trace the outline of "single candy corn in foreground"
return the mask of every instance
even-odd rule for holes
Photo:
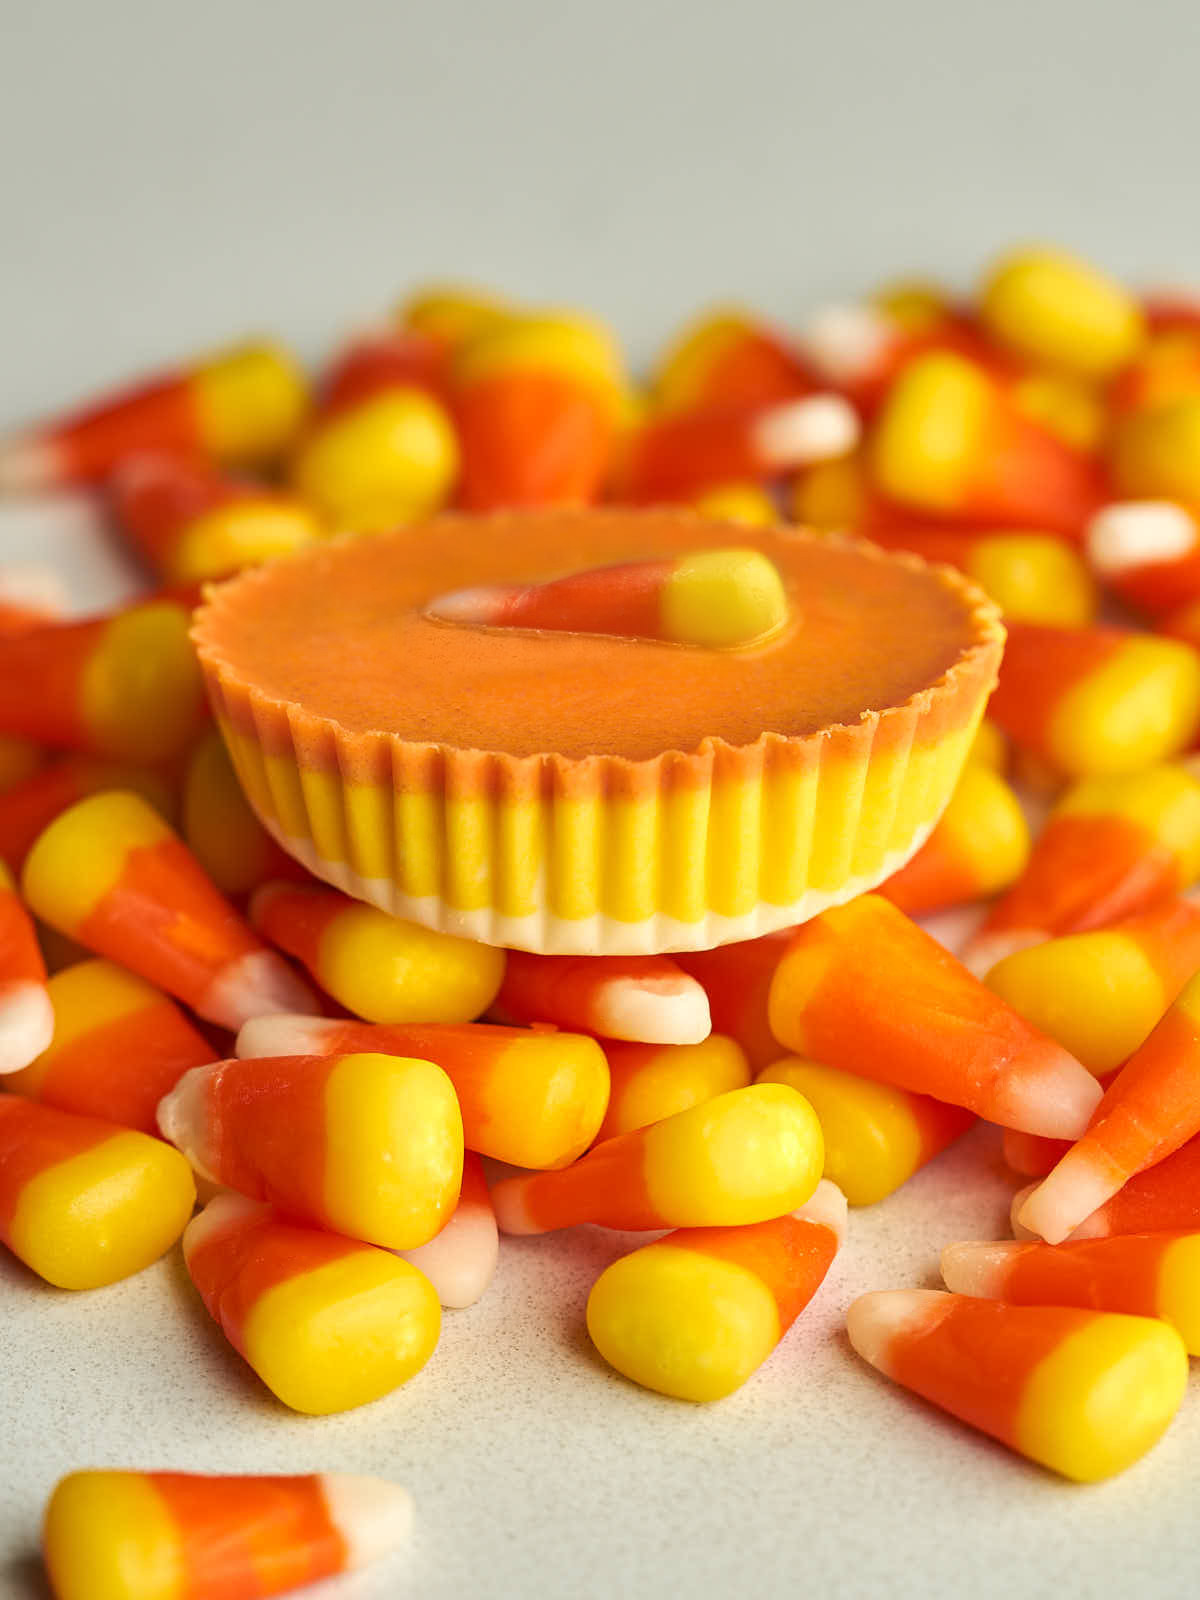
[[[1149,1037],[1111,1081],[1086,1131],[1021,1207],[1017,1220],[1052,1244],[1060,1242],[1138,1172],[1163,1160],[1200,1132],[1200,976],[1190,979]]]
[[[712,309],[688,325],[669,347],[650,378],[655,415],[667,415],[725,408],[760,408],[806,395],[814,386],[798,354],[789,347],[782,335],[738,307]]]
[[[853,407],[841,395],[816,394],[759,409],[722,408],[649,419],[632,437],[618,477],[620,497],[636,503],[691,500],[700,490],[733,481],[763,482],[817,461],[848,455],[859,441],[859,423]]]
[[[712,1028],[705,991],[668,956],[633,957],[615,956],[576,957],[535,954],[511,950],[494,1009],[496,1014],[514,1022],[542,1022],[616,1039],[658,1044],[694,1044],[705,1040]]]
[[[294,497],[222,473],[202,463],[168,454],[147,452],[129,458],[120,465],[108,485],[116,525],[157,576],[165,583],[183,584],[230,575],[243,567],[305,548],[324,532],[313,513]]]
[[[4,1087],[27,1097],[79,1115],[98,1117],[149,1133],[157,1133],[157,1104],[187,1070],[215,1060],[214,1049],[168,997],[134,974],[106,960],[84,960],[53,975],[46,988],[53,1007],[53,1036],[33,1064],[10,1077]]]
[[[15,1073],[28,1066],[49,1044],[54,1028],[54,1013],[47,987],[45,964],[33,924],[15,888],[7,868],[0,861],[0,1075]]]
[[[279,455],[299,426],[307,405],[306,382],[291,356],[278,346],[266,342],[243,344],[180,372],[157,377],[106,396],[71,415],[0,442],[0,491],[18,492],[103,479],[123,457],[140,450],[164,450],[233,465],[255,465]]]
[[[851,1304],[846,1329],[856,1352],[885,1375],[1014,1450],[1076,1481],[1094,1482],[1126,1469],[1161,1437],[1181,1403],[1188,1375],[1187,1353],[1176,1329],[1150,1318],[1055,1306],[1022,1306],[922,1289],[868,1293]]]
[[[238,897],[273,879],[303,879],[308,876],[304,869],[283,851],[258,820],[246,798],[219,732],[212,728],[198,740],[188,759],[182,785],[181,830],[186,843],[208,876],[224,894]]]
[[[597,1136],[609,1097],[610,1074],[605,1055],[594,1038],[547,1028],[524,1029],[482,1024],[381,1024],[280,1014],[251,1020],[241,1029],[236,1045],[240,1058],[291,1055],[329,1056],[365,1052],[410,1056],[436,1063],[451,1079],[461,1112],[466,1147],[495,1159],[530,1168],[558,1168],[577,1158]]]
[[[950,1291],[1021,1305],[1075,1306],[1159,1318],[1176,1328],[1190,1354],[1200,1354],[1200,1234],[1175,1232],[1142,1234],[1053,1245],[1025,1241],[967,1242],[948,1245],[941,1254],[941,1273]]]
[[[984,975],[1003,957],[1048,938],[1103,927],[1138,913],[1185,890],[1200,873],[1200,782],[1184,765],[1167,764],[1123,776],[1086,778],[1072,786],[1058,803],[1034,845],[1029,864],[1019,881],[993,906],[963,955],[973,971]]]
[[[661,640],[710,648],[737,648],[760,642],[781,630],[788,616],[787,596],[777,567],[758,550],[733,548],[693,552],[669,561],[645,561],[599,568],[531,587],[505,586],[462,590],[434,599],[426,614],[436,619],[463,624],[599,633]]]
[[[1123,501],[1106,506],[1087,525],[1086,550],[1091,566],[1107,587],[1131,605],[1157,618],[1200,599],[1200,528],[1196,510],[1167,500]]]
[[[1052,940],[1012,953],[992,967],[985,978],[987,985],[1030,1022],[1063,1045],[1098,1077],[1111,1073],[1140,1047],[1193,973],[1200,969],[1200,906],[1176,898],[1107,928]]]
[[[1086,625],[1095,617],[1097,603],[1096,584],[1078,552],[1060,537],[1034,533],[963,534],[960,530],[897,527],[872,529],[869,537],[889,548],[909,551],[929,561],[943,562],[961,569],[978,584],[1000,608],[1006,620],[1074,627]]]
[[[1005,1126],[1060,1137],[1077,1137],[1083,1130],[1101,1095],[1093,1076],[1060,1046],[1038,1032],[988,990],[942,947],[881,896],[867,895],[816,917],[797,930],[775,973],[768,1004],[773,1032],[785,1047],[802,1056],[958,1105]]]
[[[589,504],[599,496],[610,469],[617,437],[620,397],[624,381],[620,356],[608,331],[588,317],[573,315],[514,315],[488,324],[460,346],[453,367],[454,416],[459,430],[463,459],[459,498],[464,509],[479,511],[516,506]]]
[[[806,1203],[820,1178],[823,1155],[821,1131],[813,1110],[799,1094],[782,1084],[761,1084],[727,1092],[648,1127],[607,1140],[565,1170],[503,1179],[491,1192],[500,1231],[517,1234],[540,1233],[585,1222],[626,1230],[743,1225],[775,1218]]]
[[[612,1078],[608,1109],[597,1135],[599,1141],[643,1127],[725,1092],[748,1086],[752,1076],[744,1051],[732,1038],[714,1033],[697,1045],[656,1045],[609,1041],[604,1048]]]
[[[338,1474],[285,1477],[221,1477],[167,1472],[81,1471],[60,1480],[48,1504],[43,1531],[43,1553],[55,1600],[261,1600],[373,1562],[407,1543],[412,1523],[411,1498],[402,1487],[382,1480]]]
[[[1027,866],[1030,848],[1029,828],[1018,798],[1003,779],[980,765],[965,768],[948,806],[929,837],[907,864],[882,884],[878,892],[912,917],[986,898],[1011,885]]]
[[[306,1221],[392,1250],[425,1244],[445,1224],[458,1198],[463,1162],[462,1121],[452,1085],[444,1072],[430,1061],[361,1052],[333,1057],[274,1057],[220,1062],[190,1070],[159,1105],[161,1134],[182,1150],[199,1175]]]
[[[980,291],[980,317],[985,328],[1001,345],[1038,364],[1075,373],[1084,378],[1102,380],[1112,376],[1135,356],[1145,336],[1144,315],[1135,297],[1118,282],[1066,252],[1047,249],[1026,249],[1007,255],[990,269]]]
[[[120,790],[91,796],[60,815],[40,836],[26,859],[22,882],[27,903],[42,920],[97,952],[133,970],[218,1025],[236,1030],[248,1018],[274,1011],[316,1009],[311,993],[280,957],[261,943],[209,880],[184,844],[140,796]]]
[[[1017,744],[1071,777],[1133,773],[1172,756],[1192,743],[1200,723],[1200,654],[1181,642],[1113,627],[1065,628],[1012,624],[996,690],[988,706],[989,714]]]
[[[1086,456],[1020,412],[1000,386],[982,367],[951,352],[937,352],[918,357],[905,367],[888,392],[870,443],[870,463],[875,486],[903,506],[975,526],[1033,528],[1077,537],[1100,502],[1096,469]]]
[[[82,1290],[113,1283],[150,1265],[178,1239],[192,1211],[196,1193],[190,1170],[180,1154],[159,1140],[109,1122],[79,1117],[10,1094],[0,1096],[0,1241],[36,1273],[59,1288]]]
[[[278,1399],[295,1410],[316,1416],[341,1411],[378,1399],[404,1383],[423,1367],[437,1344],[441,1319],[437,1294],[421,1272],[389,1251],[299,1224],[237,1194],[218,1194],[187,1227],[182,1244],[187,1270],[207,1308],[228,1339]]]
[[[1072,1240],[1151,1232],[1200,1230],[1200,1137],[1193,1137],[1171,1156],[1131,1177],[1114,1196],[1072,1231]],[[1023,1238],[1033,1236],[1017,1219],[1037,1185],[1030,1185],[1018,1192],[1012,1203],[1013,1231]]]
[[[151,763],[168,760],[182,749],[197,728],[202,712],[202,687],[196,656],[188,638],[192,610],[176,599],[160,598],[132,605],[109,616],[48,624],[0,639],[0,732],[26,737],[44,744],[114,760]]]
[[[469,1150],[464,1157],[462,1186],[457,1205],[442,1229],[427,1244],[402,1252],[403,1258],[421,1271],[431,1283],[442,1306],[457,1309],[467,1308],[480,1298],[493,1277],[499,1254],[498,1227],[480,1157]]]
[[[773,974],[791,938],[787,929],[752,940],[736,942],[703,951],[679,952],[671,958],[702,986],[708,999],[713,1030],[733,1039],[745,1053],[751,1071],[757,1071],[778,1059],[781,1047],[769,1028],[768,999]]]
[[[266,938],[301,961],[324,990],[348,1009],[372,1022],[469,1022],[486,1010],[496,996],[506,962],[503,950],[432,930],[396,917],[325,887],[271,883],[256,891],[250,906],[251,921]]]
[[[845,1235],[846,1201],[834,1185],[823,1180],[805,1205],[790,1214],[744,1227],[682,1228],[617,1260],[603,1272],[591,1290],[587,1307],[587,1331],[608,1364],[641,1386],[696,1403],[720,1399],[738,1389],[769,1356],[820,1287]]]
[[[823,1175],[837,1185],[852,1206],[872,1205],[893,1192],[976,1122],[973,1114],[960,1107],[851,1073],[794,1057],[784,1057],[760,1073],[755,1081],[783,1083],[800,1092],[811,1104],[821,1125],[825,1154]]]

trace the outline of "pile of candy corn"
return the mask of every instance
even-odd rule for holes
[[[720,1399],[752,1376],[816,1293],[847,1233],[847,1206],[878,1204],[981,1117],[1004,1128],[1018,1240],[948,1243],[941,1262],[948,1293],[899,1288],[860,1297],[847,1314],[851,1345],[869,1363],[957,1417],[1067,1477],[1092,1481],[1128,1467],[1162,1435],[1183,1398],[1189,1353],[1200,1353],[1200,910],[1185,897],[1200,873],[1200,484],[1200,296],[1136,294],[1068,255],[1038,248],[992,266],[971,299],[912,282],[781,330],[738,308],[710,312],[682,331],[645,382],[634,382],[609,331],[586,316],[448,288],[423,292],[339,354],[315,387],[276,344],[249,342],[0,442],[0,494],[88,487],[157,587],[113,613],[66,620],[41,574],[0,572],[0,1240],[32,1271],[63,1290],[90,1290],[145,1268],[179,1242],[199,1304],[282,1405],[319,1415],[378,1400],[433,1356],[445,1307],[468,1307],[487,1290],[503,1234],[532,1234],[582,1224],[665,1233],[605,1269],[588,1299],[587,1330],[604,1359],[633,1382],[694,1402]],[[206,715],[188,628],[200,585],[338,533],[368,534],[451,505],[468,508],[684,501],[748,524],[789,518],[960,566],[1001,605],[1009,634],[998,690],[949,810],[915,859],[878,890],[787,933],[678,958],[558,957],[506,952],[401,922],[312,880],[259,826]],[[58,1485],[46,1514],[45,1561],[59,1600],[203,1600],[275,1593],[380,1555],[405,1537],[409,1500],[397,1486],[337,1477],[233,1480],[158,1473],[78,1472]],[[912,919],[978,902],[981,920],[959,960]],[[740,639],[772,625],[769,607],[729,624]],[[487,599],[508,616],[535,602],[517,590]],[[1031,839],[1029,796],[1047,818]],[[524,1170],[486,1175],[481,1157]]]

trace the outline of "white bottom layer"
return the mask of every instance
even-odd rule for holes
[[[871,891],[901,868],[924,843],[935,823],[922,826],[908,847],[892,853],[878,872],[854,878],[835,890],[812,890],[787,905],[760,903],[744,915],[731,917],[712,912],[696,922],[684,922],[661,913],[634,923],[602,915],[577,919],[561,918],[545,910],[518,917],[502,914],[489,907],[466,912],[450,906],[438,896],[413,896],[403,893],[390,878],[365,878],[343,862],[332,862],[318,854],[310,840],[286,835],[273,820],[266,825],[282,847],[317,877],[391,914],[442,932],[488,944],[538,953],[637,955],[706,949],[754,938],[803,923],[823,911]]]

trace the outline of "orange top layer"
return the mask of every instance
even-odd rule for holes
[[[857,544],[780,528],[752,529],[672,511],[521,512],[478,519],[450,516],[378,537],[338,542],[245,575],[223,587],[198,620],[196,636],[202,650],[248,686],[353,733],[385,732],[409,741],[526,756],[552,752],[571,759],[604,754],[645,761],[669,750],[692,752],[708,737],[750,746],[765,732],[800,737],[896,705],[936,683],[981,635],[972,592],[949,574]],[[542,582],[593,566],[674,556],[690,549],[758,547],[776,563],[787,586],[793,619],[783,633],[755,649],[719,651],[630,638],[467,625],[428,620],[422,610],[439,595],[476,584]]]

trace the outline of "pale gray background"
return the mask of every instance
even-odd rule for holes
[[[272,326],[314,355],[426,273],[458,272],[535,297],[578,300],[611,317],[640,357],[692,306],[733,292],[788,320],[819,298],[861,289],[894,270],[942,269],[966,283],[991,250],[1018,235],[1051,235],[1140,278],[1199,278],[1200,10],[1193,1],[1136,7],[1051,3],[845,5],[835,10],[750,0],[720,11],[685,5],[244,4],[0,4],[0,423],[240,331]],[[626,1241],[594,1232],[506,1244],[494,1289],[473,1311],[449,1314],[437,1357],[412,1385],[364,1412],[313,1422],[275,1407],[206,1321],[174,1262],[89,1297],[54,1294],[0,1258],[0,1596],[38,1596],[31,1560],[40,1506],[58,1474],[83,1463],[244,1470],[365,1469],[408,1481],[419,1505],[412,1557],[337,1589],[346,1600],[657,1596],[992,1597],[1195,1596],[1200,1407],[1195,1394],[1153,1457],[1105,1487],[1064,1486],[863,1372],[838,1332],[847,1300],[866,1288],[931,1282],[938,1246],[951,1237],[1000,1232],[1010,1188],[992,1139],[977,1137],[882,1207],[853,1217],[850,1243],[819,1300],[760,1375],[718,1408],[690,1408],[633,1389],[589,1356],[581,1319],[589,1282]],[[0,510],[0,560],[48,555],[73,577],[77,599],[110,597],[126,581],[82,509]]]

